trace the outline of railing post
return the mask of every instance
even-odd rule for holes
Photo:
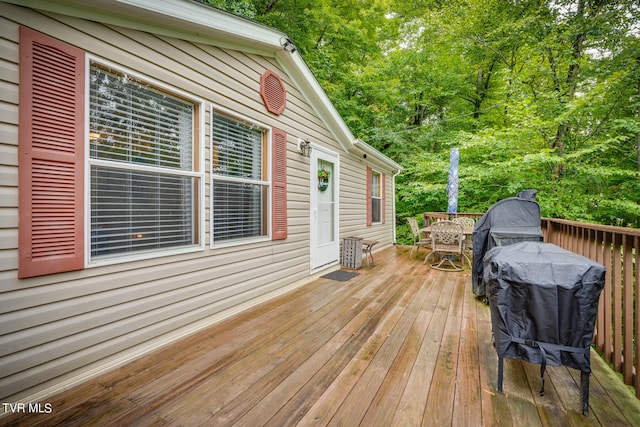
[[[613,351],[612,360],[615,371],[622,372],[623,331],[622,291],[623,293],[622,278],[622,269],[621,248],[622,244],[620,235],[616,233],[612,233],[611,237],[611,241],[613,260],[610,264],[612,271],[613,311]]]
[[[623,308],[624,318],[623,322],[624,328],[623,351],[623,368],[622,373],[626,384],[633,384],[633,372],[634,368],[633,363],[634,359],[634,308],[633,304],[634,298],[634,286],[628,286],[633,283],[633,236],[625,236],[622,240],[623,264],[624,280],[623,278],[624,288],[624,310]]]
[[[635,255],[634,254],[635,272],[635,286],[632,286],[635,297],[635,320],[634,325],[635,334],[634,339],[635,347],[634,345],[635,357],[635,371],[634,375],[635,377],[632,382],[633,386],[635,387],[636,397],[640,398],[640,352],[638,340],[640,335],[640,297],[638,293],[640,290],[640,236],[634,236],[634,246],[633,244]]]
[[[606,330],[605,325],[610,324],[606,320],[606,313],[609,311],[606,308],[606,300],[605,295],[606,291],[604,288],[600,296],[597,316],[596,331],[597,329],[596,338],[596,347],[601,353],[605,354],[605,342]],[[604,234],[602,231],[594,230],[594,238],[592,248],[592,259],[597,262],[604,265],[603,257],[604,259]],[[605,287],[607,282],[605,278]]]
[[[604,346],[602,350],[606,361],[612,362],[612,327],[613,319],[611,311],[612,311],[612,285],[611,262],[611,236],[609,232],[603,232],[603,258],[601,263],[606,267],[605,284],[602,294],[603,294],[604,322]]]

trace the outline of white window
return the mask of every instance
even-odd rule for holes
[[[214,243],[260,238],[268,236],[268,203],[269,199],[268,162],[268,133],[266,129],[251,123],[233,118],[214,110],[212,114],[212,150],[211,159],[212,187],[212,234]]]
[[[382,202],[381,179],[381,174],[372,170],[371,177],[371,203],[372,223],[379,223],[382,221],[381,216]]]
[[[197,171],[198,143],[194,131],[197,127],[197,104],[124,73],[92,63],[90,67],[89,85],[90,211],[90,231],[91,259],[110,256],[188,247],[198,244],[199,189],[201,185],[201,174]]]

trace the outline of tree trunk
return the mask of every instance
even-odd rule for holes
[[[270,0],[266,5],[265,10],[265,14],[273,10],[275,7],[278,0]]]
[[[416,126],[422,126],[424,120],[426,115],[427,109],[423,103],[424,93],[420,92],[418,95],[414,105],[414,112],[411,125]]]
[[[640,171],[640,133],[639,131],[636,137],[637,149],[637,169],[639,173]],[[640,79],[638,82],[638,95],[640,98]],[[640,107],[638,107],[638,111],[637,115],[640,120]]]
[[[636,138],[637,160],[637,169],[639,173],[640,171],[640,132],[638,132]],[[638,96],[640,100],[640,77],[637,82],[637,86]],[[637,114],[637,116],[640,120],[640,104],[638,107]],[[639,67],[640,67],[640,58],[639,56],[636,60],[636,61]],[[640,225],[640,221],[639,219],[639,223]]]
[[[569,103],[574,99],[577,87],[577,82],[580,71],[580,66],[579,62],[583,55],[584,43],[586,39],[586,35],[583,21],[587,18],[585,10],[585,4],[586,0],[580,0],[576,11],[575,20],[582,27],[574,38],[572,45],[572,61],[569,66],[566,78],[564,84],[565,89],[564,94],[558,93],[559,96],[564,96]],[[557,155],[564,156],[566,151],[567,138],[571,129],[569,123],[559,123],[557,130],[556,135],[551,145],[556,151]],[[564,166],[560,164],[555,167],[554,171],[557,177],[563,172]],[[555,71],[555,64],[551,62],[551,65]]]
[[[483,103],[486,98],[489,88],[490,82],[494,68],[496,64],[496,59],[494,58],[490,64],[486,75],[481,68],[477,74],[475,89],[475,97],[473,101],[473,118],[477,120],[480,116]]]

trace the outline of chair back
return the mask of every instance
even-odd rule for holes
[[[420,229],[415,218],[411,217],[410,218],[406,218],[410,226],[414,240],[420,235]]]
[[[457,217],[452,220],[452,221],[460,224],[465,228],[472,228],[475,226],[475,222],[472,218],[468,217]]]
[[[450,253],[461,254],[464,237],[463,226],[460,224],[453,221],[444,220],[432,223],[430,227],[430,233],[432,241],[432,247],[434,252],[443,253]]]

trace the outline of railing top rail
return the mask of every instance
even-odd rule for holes
[[[600,231],[618,234],[622,234],[634,236],[640,236],[640,229],[634,228],[624,227],[605,225],[575,221],[562,219],[544,217],[540,219],[544,222],[544,221],[572,226],[576,227],[587,228]]]
[[[640,228],[621,227],[584,222],[555,218],[542,217],[540,221],[544,222],[567,225],[575,227],[584,228],[611,233],[628,235],[631,236],[640,236]],[[423,215],[426,218],[447,218],[451,216],[468,216],[477,218],[481,217],[484,213],[468,212],[460,212],[456,214],[449,214],[446,212],[424,212]]]

